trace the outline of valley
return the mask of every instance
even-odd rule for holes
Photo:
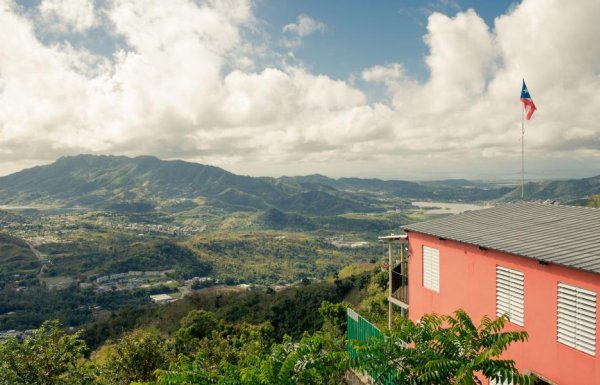
[[[335,276],[347,266],[364,263],[376,266],[385,254],[376,236],[398,232],[402,225],[438,216],[475,209],[509,199],[516,189],[504,183],[451,180],[431,182],[413,182],[350,178],[333,179],[320,175],[274,178],[255,178],[236,175],[215,167],[177,161],[162,161],[153,157],[128,158],[124,157],[80,155],[62,158],[47,166],[36,167],[0,178],[0,293],[0,330],[23,330],[37,327],[46,319],[58,319],[67,326],[79,326],[95,322],[105,314],[130,306],[145,306],[152,303],[151,295],[164,294],[175,301],[206,287],[247,289],[253,287],[274,290],[309,282],[318,282]],[[547,182],[527,188],[542,198],[545,190],[552,192],[549,198],[581,203],[600,190],[597,177],[578,181]]]

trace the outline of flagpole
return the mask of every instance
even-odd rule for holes
[[[521,200],[524,200],[524,183],[525,179],[524,158],[524,128],[525,112],[527,109],[527,120],[529,120],[536,109],[536,107],[526,86],[524,78],[521,93],[521,102],[523,103],[522,112],[522,136],[521,140],[522,144],[522,157],[521,172],[522,176],[521,187]]]
[[[525,108],[522,108],[522,175],[521,194],[521,198],[523,201],[524,197],[524,116]]]

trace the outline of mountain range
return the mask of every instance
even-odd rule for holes
[[[166,161],[150,156],[139,157],[78,155],[62,157],[52,164],[34,167],[0,178],[0,205],[20,206],[31,205],[44,205],[139,211],[153,210],[157,208],[174,211],[185,211],[201,205],[209,205],[231,211],[254,211],[277,210],[267,212],[265,220],[279,215],[278,211],[316,215],[335,215],[351,212],[381,212],[381,195],[408,199],[475,201],[511,200],[520,198],[520,189],[493,183],[453,180],[429,182],[350,178],[335,179],[320,175],[275,178],[240,176],[217,167],[181,161]],[[578,200],[600,192],[600,176],[576,180],[529,183],[526,187],[527,197],[534,199]]]

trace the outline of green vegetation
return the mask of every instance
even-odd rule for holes
[[[327,321],[322,329],[312,334],[305,333],[297,343],[287,336],[279,343],[274,341],[271,328],[268,323],[258,325],[244,324],[229,325],[222,331],[213,330],[211,335],[192,342],[195,346],[194,355],[180,354],[176,356],[172,341],[151,330],[136,330],[105,346],[89,360],[82,358],[86,347],[79,334],[69,335],[59,330],[56,323],[48,324],[37,330],[33,337],[27,337],[22,342],[10,337],[0,348],[0,384],[46,385],[89,384],[103,385],[154,384],[245,384],[249,385],[311,384],[337,384],[347,367],[346,354],[342,332],[333,322]]]
[[[318,175],[301,177],[257,178],[235,175],[219,168],[180,161],[164,161],[148,156],[133,158],[110,156],[81,155],[61,158],[52,164],[33,168],[0,178],[0,203],[10,205],[31,205],[65,207],[83,207],[109,210],[125,214],[161,211],[168,213],[198,212],[210,207],[227,213],[264,211],[271,209],[312,216],[332,216],[353,212],[385,212],[391,207],[402,207],[407,205],[406,199],[431,200],[486,201],[514,198],[514,188],[489,183],[460,180],[415,183],[406,181],[350,178],[333,179]],[[528,184],[528,196],[537,199],[575,199],[598,192],[598,177],[572,181],[560,181]]]
[[[20,341],[12,337],[0,346],[0,384],[67,385],[170,385],[231,384],[248,385],[339,384],[349,364],[346,345],[345,300],[352,298],[362,314],[373,315],[375,297],[384,293],[385,283],[380,272],[371,270],[339,280],[299,286],[278,292],[253,290],[243,293],[214,294],[199,293],[169,305],[149,308],[127,315],[115,313],[104,321],[116,330],[115,326],[128,317],[130,326],[122,329],[97,348],[83,340],[88,332],[70,334],[60,330],[57,322],[46,323],[33,334]],[[509,345],[527,339],[526,332],[503,332],[505,317],[493,321],[485,317],[479,326],[475,326],[466,314],[459,310],[452,316],[427,315],[417,324],[401,319],[397,329],[381,338],[371,340],[360,346],[361,359],[352,364],[377,375],[377,382],[437,385],[479,383],[479,374],[498,380],[521,384],[533,384],[533,377],[519,374],[511,361],[499,359]],[[86,359],[87,347],[92,347],[96,350]],[[355,266],[356,271],[365,267]]]
[[[153,211],[158,207],[171,211],[195,209],[199,202],[231,212],[238,211],[257,211],[273,207],[286,211],[300,211],[308,213],[333,215],[353,211],[372,211],[376,208],[346,192],[308,188],[295,183],[288,183],[272,178],[254,178],[235,175],[219,168],[180,161],[164,161],[148,156],[133,158],[110,156],[79,155],[74,157],[63,157],[50,165],[36,167],[0,178],[0,203],[14,205],[30,204],[75,207],[99,208],[124,213]]]
[[[345,266],[355,261],[366,260],[379,257],[382,249],[373,245],[359,248],[343,247],[338,247],[326,240],[299,233],[285,233],[255,232],[253,233],[220,233],[192,238],[186,243],[198,256],[202,260],[212,264],[216,277],[230,284],[251,282],[259,284],[286,283],[296,282],[304,278],[316,278],[320,279],[333,274]]]
[[[99,375],[96,380],[99,384],[114,385],[128,385],[133,382],[148,382],[156,379],[155,373],[157,370],[166,369],[172,359],[173,355],[169,348],[168,343],[154,330],[143,330],[139,329],[127,334],[117,341],[104,347],[103,355],[102,359],[96,359],[100,361],[99,368]]]
[[[77,326],[103,320],[106,313],[118,312],[120,308],[147,306],[149,295],[168,292],[184,292],[216,284],[216,280],[225,284],[284,285],[297,284],[304,279],[319,280],[331,275],[348,264],[378,259],[381,249],[373,244],[365,244],[358,248],[345,244],[334,244],[339,237],[324,238],[310,234],[264,231],[242,232],[216,232],[184,238],[161,235],[138,236],[141,230],[128,231],[132,219],[137,226],[155,226],[156,216],[142,214],[125,216],[96,211],[59,212],[48,216],[37,211],[29,213],[27,224],[10,223],[15,232],[36,246],[32,249],[21,237],[0,235],[2,257],[6,261],[0,273],[0,331],[13,329],[22,330],[38,327],[45,319],[59,319],[64,325]],[[128,278],[108,280],[109,276],[147,271],[161,274],[153,276],[132,276]],[[186,290],[183,281],[191,277],[212,277],[208,284],[189,284]],[[107,331],[98,329],[95,333],[95,345],[104,340],[98,335]],[[129,329],[138,325],[126,323],[122,326]],[[362,239],[350,234],[349,240]]]
[[[29,245],[19,238],[11,236],[5,233],[0,233],[0,277],[17,274],[21,274],[25,275],[35,273],[39,270],[40,263],[30,248]]]
[[[466,312],[457,309],[453,316],[431,314],[422,317],[418,324],[404,318],[395,329],[365,343],[355,342],[359,353],[352,359],[353,366],[372,374],[377,384],[387,384],[391,383],[421,385],[444,384],[467,385],[481,384],[480,375],[500,383],[523,384],[534,384],[535,377],[518,373],[514,361],[500,358],[512,343],[525,341],[529,335],[523,331],[502,331],[507,318],[503,316],[493,320],[484,316],[479,326],[475,326]]]
[[[180,321],[180,329],[177,331],[175,341],[177,352],[192,353],[199,344],[201,340],[209,336],[214,332],[223,331],[223,324],[214,314],[214,313],[203,310],[192,310]]]
[[[176,341],[179,332],[179,348],[185,351],[188,347],[182,341],[188,337],[200,339],[214,330],[222,331],[226,330],[220,320],[213,326],[212,315],[226,323],[235,324],[245,323],[256,324],[268,322],[272,330],[272,336],[279,341],[287,334],[296,339],[301,338],[304,332],[315,332],[323,326],[323,319],[319,314],[320,305],[324,301],[338,303],[349,297],[360,302],[370,279],[370,272],[357,277],[349,277],[345,279],[290,287],[277,292],[271,289],[256,288],[245,291],[220,291],[216,289],[209,289],[185,297],[179,301],[160,307],[153,304],[130,306],[105,314],[96,321],[87,325],[84,337],[89,346],[95,349],[101,345],[108,339],[117,338],[123,333],[141,327],[151,325],[165,334],[174,336]],[[212,326],[197,327],[197,319],[208,321]]]
[[[80,290],[74,286],[61,290],[50,290],[41,285],[36,286],[29,286],[27,290],[15,292],[10,286],[0,290],[0,330],[22,330],[36,328],[48,319],[59,319],[64,326],[79,326],[91,322],[97,317],[107,312],[112,312],[127,306],[136,306],[148,303],[151,291],[137,290],[131,292],[111,290],[105,291],[95,291],[91,289]]]
[[[564,204],[576,204],[582,201],[586,197],[600,193],[600,175],[594,177],[568,180],[531,182],[525,184],[524,195],[526,200],[556,200]],[[501,199],[504,201],[515,201],[520,199],[520,187],[507,194]]]
[[[375,242],[377,236],[399,231],[401,225],[428,218],[426,211],[412,207],[410,199],[471,201],[513,199],[511,188],[491,183],[452,180],[420,183],[352,178],[331,179],[317,174],[305,177],[255,178],[235,175],[214,167],[175,161],[167,162],[151,157],[101,157],[86,155],[62,158],[50,165],[34,168],[0,178],[0,204],[37,206],[0,212],[0,331],[42,328],[22,342],[11,339],[3,346],[0,368],[7,378],[18,378],[21,368],[15,357],[22,353],[33,357],[22,364],[38,365],[49,352],[61,358],[57,367],[49,368],[45,384],[156,384],[222,383],[249,384],[336,384],[347,363],[345,358],[343,304],[346,300],[376,324],[386,323],[386,273],[377,271],[382,250]],[[599,177],[577,180],[527,184],[528,196],[538,199],[563,199],[599,207]],[[454,369],[463,368],[463,373],[485,368],[456,354],[437,369],[438,380],[459,378]],[[472,327],[457,314],[455,318],[431,318],[430,330],[456,345],[465,342],[445,330],[434,329],[439,320],[458,323],[470,334]],[[149,294],[169,293],[179,301],[161,306],[150,302]],[[491,330],[497,334],[502,326],[491,321],[468,336],[474,338]],[[47,319],[57,319],[65,327],[83,328],[83,333],[65,334]],[[492,357],[503,345],[479,346]],[[416,334],[420,326],[404,326]]]
[[[52,260],[52,265],[45,272],[45,276],[77,276],[84,277],[140,270],[173,270],[170,276],[179,280],[211,275],[228,284],[248,283],[263,284],[285,284],[295,282],[307,277],[320,278],[331,275],[346,265],[359,260],[367,260],[379,257],[380,249],[374,245],[359,248],[337,247],[327,240],[306,234],[279,232],[226,233],[222,232],[193,237],[183,242],[176,242],[166,239],[158,239],[142,242],[133,237],[119,235],[75,240],[67,243],[47,243],[39,247],[40,252]]]
[[[280,292],[252,290],[242,293],[198,293],[170,305],[141,307],[136,310],[121,310],[107,316],[103,322],[112,334],[110,339],[94,346],[94,341],[88,341],[94,326],[82,333],[69,334],[58,329],[58,323],[45,324],[32,335],[20,341],[11,337],[0,348],[0,377],[17,384],[77,384],[102,385],[143,383],[148,385],[171,384],[309,384],[338,384],[347,366],[345,339],[345,304],[340,301],[354,291],[363,291],[373,275],[369,272],[359,277],[354,276],[338,281],[304,285],[286,289]],[[96,350],[88,358],[83,358],[88,346]],[[36,381],[27,382],[29,378],[22,373],[37,377]],[[26,361],[19,362],[18,357],[28,356]]]
[[[209,263],[199,260],[193,252],[169,240],[158,239],[144,242],[140,242],[131,237],[115,235],[93,239],[80,239],[66,243],[46,243],[38,249],[52,260],[51,273],[55,275],[66,276],[119,273],[140,270],[160,270],[175,269],[181,278],[190,278],[194,276],[204,276],[212,273],[212,267]]]
[[[46,322],[31,336],[22,341],[10,338],[4,343],[0,343],[0,385],[76,385],[91,384],[92,374],[88,370],[87,365],[81,363],[85,349],[85,344],[78,333],[71,335],[66,334],[60,330],[58,322]]]

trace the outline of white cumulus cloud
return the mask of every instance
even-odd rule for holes
[[[296,22],[285,25],[282,29],[282,32],[288,35],[282,40],[283,45],[289,48],[295,47],[302,44],[303,38],[316,32],[322,32],[326,31],[326,25],[322,22],[316,20],[306,15],[302,14],[297,17]]]
[[[61,24],[78,34],[94,26],[111,32],[117,51],[106,56],[67,41],[48,43],[38,35],[43,26],[39,16],[23,12],[12,0],[3,0],[0,4],[0,172],[4,173],[37,163],[48,162],[62,155],[81,153],[147,154],[220,165],[237,172],[257,175],[320,172],[332,174],[414,178],[517,176],[519,171],[521,107],[518,99],[523,76],[538,108],[527,128],[527,164],[533,172],[594,172],[600,163],[600,47],[595,38],[600,35],[600,3],[595,0],[578,0],[576,5],[548,0],[526,0],[488,26],[472,9],[452,15],[430,14],[424,43],[429,49],[424,61],[431,75],[423,82],[411,77],[402,63],[384,63],[362,70],[360,78],[366,86],[385,87],[390,100],[370,101],[366,92],[349,80],[333,79],[298,65],[267,63],[257,67],[251,55],[266,48],[254,46],[245,36],[245,30],[259,28],[250,0],[170,1],[168,7],[152,0],[105,0],[101,11],[90,2],[75,2],[93,13],[91,18],[61,14]],[[307,16],[283,28],[286,35],[300,39],[327,27]],[[45,1],[40,4],[67,4]]]
[[[84,32],[93,27],[97,22],[96,16],[94,12],[94,0],[42,0],[38,7],[40,16],[43,22],[47,28],[53,31],[58,32],[72,31],[80,33]]]

